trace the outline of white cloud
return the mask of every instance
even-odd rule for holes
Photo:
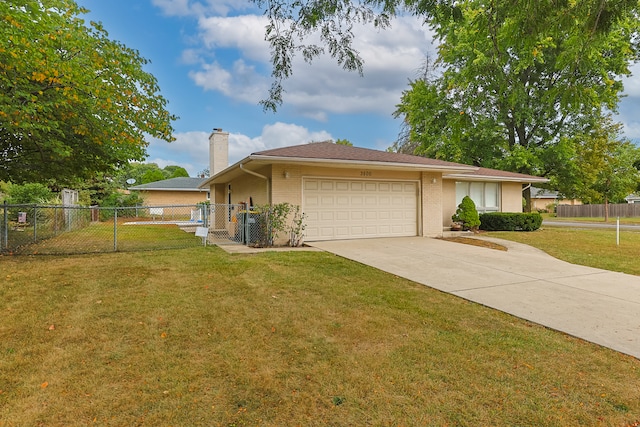
[[[165,15],[172,16],[194,16],[198,17],[213,13],[213,14],[226,15],[233,10],[244,10],[250,7],[250,3],[246,0],[206,0],[202,1],[182,0],[152,0],[152,4],[162,10]]]
[[[265,28],[267,21],[265,17],[254,15],[241,15],[243,16],[225,17],[218,16],[212,17],[203,17],[199,19],[198,24],[199,36],[205,47],[209,49],[226,48],[231,48],[238,49],[241,53],[243,58],[265,62],[269,61],[270,56],[268,43],[264,40],[265,36]]]
[[[229,165],[233,164],[248,156],[252,153],[270,149],[332,139],[331,134],[325,131],[319,131],[313,132],[304,127],[292,124],[278,122],[264,126],[260,135],[253,137],[238,133],[229,132]],[[151,163],[156,163],[162,168],[168,165],[176,165],[184,167],[192,177],[204,169],[209,167],[209,132],[194,131],[174,134],[176,141],[169,143],[156,139],[150,139],[148,148],[149,158],[144,162]]]
[[[193,4],[190,0],[152,0],[152,4],[158,7],[162,10],[164,14],[171,16],[187,16],[199,13],[196,11],[201,10],[201,5],[198,3]]]
[[[207,90],[212,90],[217,91],[232,99],[243,101],[248,103],[257,104],[261,99],[267,85],[266,80],[256,72],[254,67],[247,64],[242,60],[238,60],[233,63],[233,68],[229,71],[216,62],[209,64],[203,64],[200,71],[193,71],[188,74],[196,84]]]
[[[298,55],[294,60],[292,77],[284,82],[284,101],[301,115],[320,121],[326,121],[329,113],[376,113],[388,116],[393,112],[409,79],[415,77],[427,53],[434,51],[431,35],[418,19],[413,17],[402,17],[394,20],[390,29],[379,31],[369,26],[360,25],[353,30],[356,34],[354,45],[364,60],[364,78],[356,72],[346,72],[328,55],[317,57],[310,66]],[[269,47],[264,38],[264,28],[267,22],[263,16],[244,15],[232,17],[209,17],[199,19],[199,36],[204,49],[219,59],[211,64],[201,59],[200,69],[191,71],[190,75],[194,82],[205,89],[218,91],[230,98],[255,105],[260,100],[266,98],[271,79],[268,75],[271,69]],[[221,57],[226,49],[233,49],[240,58],[230,65],[223,65]],[[307,42],[320,43],[316,34]],[[185,54],[193,63],[193,50]]]
[[[325,131],[313,132],[304,127],[293,124],[277,122],[276,123],[264,126],[260,135],[254,138],[241,134],[230,133],[229,138],[229,163],[233,164],[252,153],[271,149],[332,139],[331,134]]]

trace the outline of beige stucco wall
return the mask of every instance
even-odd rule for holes
[[[211,195],[211,203],[218,204],[227,204],[228,202],[226,188],[227,190],[227,184],[215,184],[210,187]]]
[[[523,201],[522,187],[522,183],[503,182],[501,185],[501,212],[523,212],[522,200]]]
[[[421,202],[422,229],[419,235],[433,237],[442,236],[443,230],[443,210],[442,206],[443,202],[443,182],[441,173],[426,173],[422,173],[421,182],[422,193]]]
[[[455,212],[457,208],[456,201],[456,188],[454,180],[443,180],[443,204],[442,227],[449,227],[452,222],[451,218]]]
[[[205,190],[200,192],[192,191],[161,191],[157,190],[155,191],[139,191],[140,195],[143,199],[146,206],[156,206],[179,205],[187,205],[196,204],[207,200],[207,191]]]
[[[269,187],[267,180],[266,180],[251,174],[247,173],[233,180],[229,183],[231,186],[231,204],[248,203],[252,199],[254,205],[264,205],[269,203],[269,196],[267,192]],[[261,175],[268,177],[271,175],[271,167],[266,167],[256,170],[255,172]]]
[[[287,202],[293,205],[302,206],[302,187],[303,167],[299,166],[283,165],[272,165],[272,189],[271,191],[272,203],[277,204]]]
[[[304,177],[320,177],[354,179],[383,180],[404,180],[419,181],[421,177],[419,172],[407,171],[382,171],[365,169],[329,168],[324,167],[277,164],[272,167],[273,174],[272,177],[272,203],[288,202],[295,205],[302,205],[302,182]]]

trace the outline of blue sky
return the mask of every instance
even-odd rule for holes
[[[394,143],[402,123],[392,115],[403,91],[408,87],[408,81],[416,76],[426,55],[435,56],[435,47],[428,31],[416,18],[396,18],[391,29],[379,31],[369,28],[357,28],[356,46],[365,61],[364,76],[343,70],[329,57],[318,58],[311,66],[298,59],[294,64],[294,76],[285,82],[284,103],[276,113],[264,112],[258,102],[266,97],[271,83],[269,46],[264,40],[265,17],[249,1],[241,0],[76,0],[91,11],[86,19],[102,22],[111,37],[138,51],[152,62],[145,68],[157,78],[170,111],[181,118],[174,123],[176,141],[172,143],[150,140],[147,162],[156,162],[161,167],[171,164],[185,167],[192,177],[208,166],[208,136],[212,129],[219,127],[230,133],[230,164],[256,151],[329,139],[347,139],[357,146],[384,150]],[[626,95],[621,104],[618,119],[625,124],[625,136],[635,140],[640,139],[640,79],[635,77],[625,80]],[[634,66],[635,74],[640,74],[640,67]]]

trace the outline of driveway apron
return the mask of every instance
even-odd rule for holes
[[[572,264],[556,259],[530,246],[497,239],[489,239],[508,247],[508,252],[435,239],[418,237],[313,242],[309,245],[390,273],[545,326],[621,352],[640,359],[640,277]]]

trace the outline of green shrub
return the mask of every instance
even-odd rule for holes
[[[38,183],[27,183],[29,184],[16,185],[14,184],[8,185],[8,196],[6,200],[8,204],[34,204],[43,203],[43,201],[47,201],[55,197],[54,193],[45,185]]]
[[[542,223],[542,216],[538,213],[518,213],[495,212],[491,213],[485,213],[480,215],[481,224],[480,229],[488,231],[533,231],[539,229]]]
[[[118,209],[118,217],[137,217],[137,211],[136,207],[143,205],[144,201],[138,193],[125,194],[114,192],[109,195],[102,200],[100,214],[100,220],[105,221],[114,217],[114,209],[107,209],[110,208],[114,208],[131,207],[131,209]]]
[[[469,230],[475,230],[480,226],[481,222],[474,202],[469,196],[465,196],[462,200],[457,209],[455,214],[452,217],[452,221],[462,223],[464,229]]]

